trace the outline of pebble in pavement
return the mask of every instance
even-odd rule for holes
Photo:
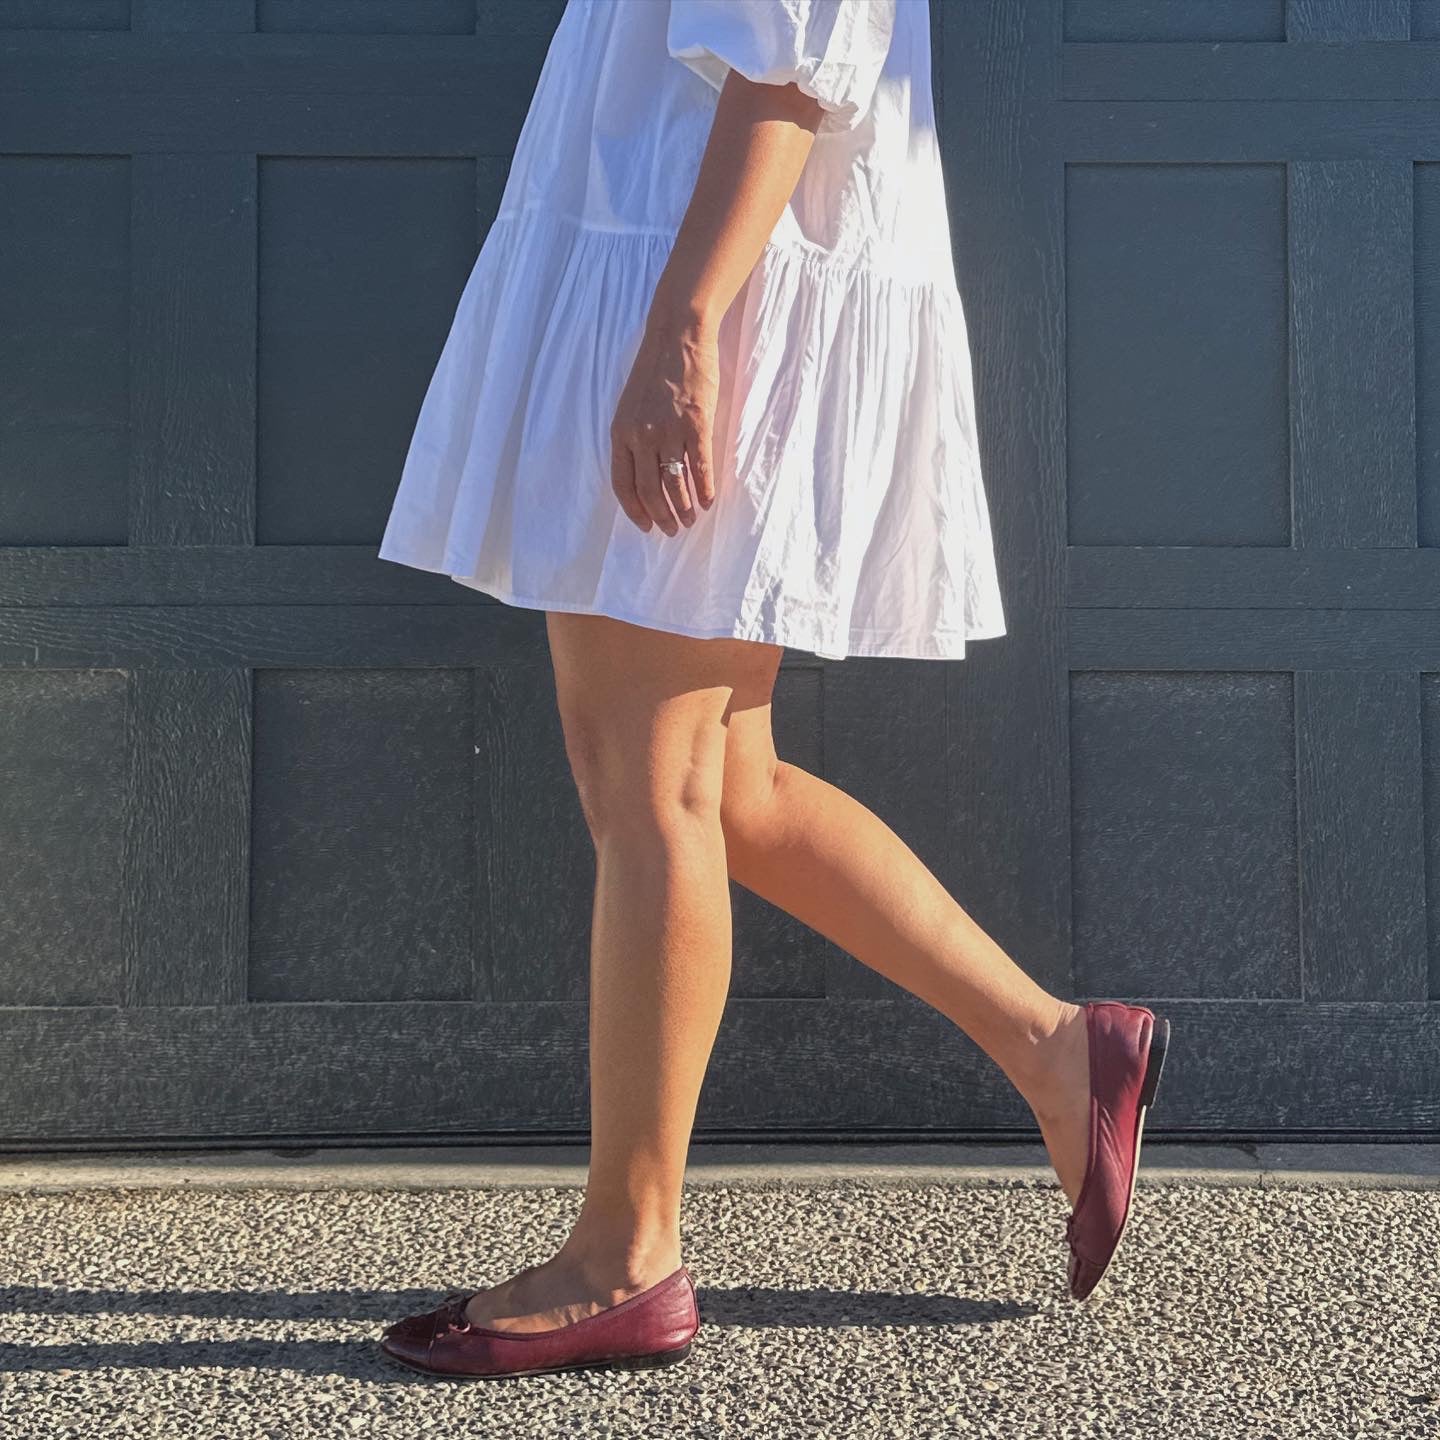
[[[1431,1440],[1440,1435],[1440,1283],[1436,1268],[1440,1191],[1220,1188],[1167,1184],[1142,1185],[1117,1263],[1085,1306],[1065,1295],[1064,1198],[1055,1186],[839,1183],[688,1188],[683,1221],[685,1256],[699,1284],[702,1327],[687,1361],[657,1371],[568,1373],[498,1382],[445,1383],[392,1368],[374,1345],[383,1323],[437,1303],[445,1289],[494,1283],[559,1246],[581,1202],[575,1187],[444,1191],[118,1190],[0,1196],[0,1434],[7,1440],[143,1436],[163,1440],[298,1440],[324,1436],[609,1437],[954,1437],[1163,1437]]]

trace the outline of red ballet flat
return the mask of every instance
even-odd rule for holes
[[[1153,1102],[1169,1040],[1170,1022],[1142,1006],[1107,1001],[1085,1003],[1090,1062],[1090,1123],[1087,1170],[1065,1231],[1069,1248],[1068,1281],[1071,1297],[1082,1301],[1090,1295],[1110,1267],[1132,1210],[1145,1116]]]
[[[685,1359],[699,1325],[698,1299],[692,1276],[684,1265],[657,1284],[615,1305],[568,1325],[530,1333],[506,1331],[474,1325],[464,1319],[465,1306],[476,1291],[452,1291],[437,1309],[401,1320],[383,1330],[379,1346],[386,1355],[414,1370],[448,1379],[504,1378],[580,1369],[636,1369],[669,1364]]]

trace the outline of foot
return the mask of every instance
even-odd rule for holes
[[[681,1266],[679,1254],[663,1255],[645,1265],[600,1267],[566,1255],[563,1251],[538,1266],[526,1267],[498,1285],[477,1292],[465,1305],[465,1319],[473,1324],[512,1333],[532,1333],[571,1324],[621,1302],[659,1282]]]
[[[1090,1063],[1086,1016],[1083,1005],[1066,1005],[1060,1022],[1046,1044],[1051,1054],[1041,1082],[1026,1097],[1036,1118],[1054,1170],[1072,1209],[1079,1197],[1089,1159],[1090,1095]]]

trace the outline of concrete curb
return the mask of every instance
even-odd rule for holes
[[[144,1188],[214,1190],[258,1189],[378,1191],[508,1187],[524,1188],[584,1186],[589,1148],[585,1145],[549,1146],[401,1146],[314,1150],[299,1154],[267,1149],[251,1150],[0,1157],[0,1193],[40,1193]],[[1041,1144],[984,1145],[976,1144],[817,1145],[736,1143],[693,1145],[687,1170],[687,1186],[878,1185],[1051,1186],[1056,1182]],[[1139,1184],[1261,1188],[1440,1189],[1440,1143],[1203,1145],[1147,1140]]]

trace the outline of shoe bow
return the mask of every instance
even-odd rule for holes
[[[474,1329],[473,1324],[465,1318],[465,1307],[474,1292],[453,1291],[447,1294],[437,1312],[436,1334],[456,1332],[465,1333]]]

